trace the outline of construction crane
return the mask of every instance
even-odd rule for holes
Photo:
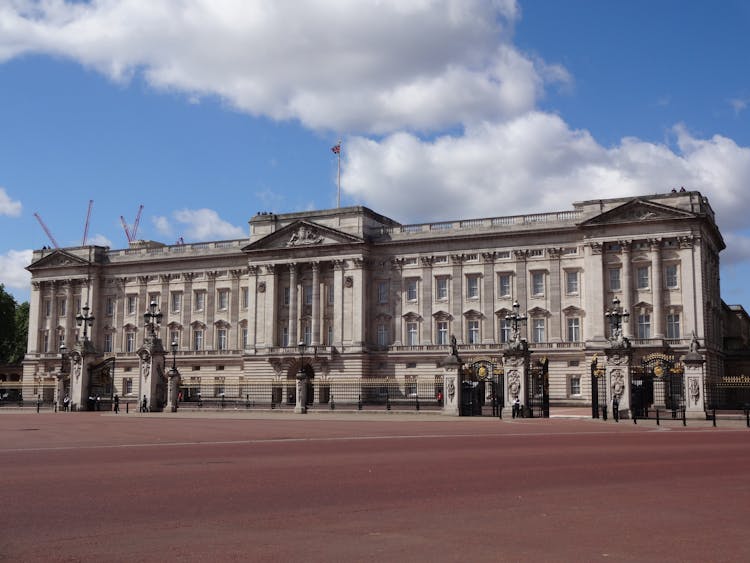
[[[37,220],[52,243],[55,249],[59,249],[59,245],[44,222],[39,214],[36,211],[33,215]]]
[[[93,200],[89,200],[88,208],[85,223],[84,231],[81,246],[86,246],[89,229],[90,219],[92,209],[93,205]]]
[[[139,207],[132,229],[128,227],[128,225],[124,217],[121,214],[120,219],[129,244],[135,240],[136,240],[137,232],[140,221],[141,216],[144,206],[142,203]]]

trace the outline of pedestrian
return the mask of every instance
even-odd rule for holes
[[[70,405],[70,398],[67,393],[64,397],[63,402],[63,409],[65,412],[69,411]]]
[[[441,391],[439,391],[437,396],[438,406],[442,406],[443,404],[443,392]]]
[[[114,397],[114,413],[117,414],[119,413],[119,398],[118,394],[115,394]]]
[[[95,399],[95,410],[98,411],[100,410],[100,397],[98,394]]]
[[[148,403],[146,395],[144,393],[143,397],[142,402],[141,412],[145,412],[144,413],[148,412]]]
[[[512,418],[516,419],[514,418],[520,417],[520,399],[517,397],[515,397],[512,404]]]

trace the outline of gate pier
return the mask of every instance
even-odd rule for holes
[[[682,362],[684,371],[684,380],[686,395],[685,405],[686,413],[686,417],[693,418],[701,418],[705,416],[706,403],[703,391],[706,389],[705,382],[704,358],[698,351],[699,344],[696,336],[693,332],[693,339],[690,345],[690,351],[682,358]]]

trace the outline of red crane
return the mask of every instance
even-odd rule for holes
[[[86,246],[89,229],[90,219],[93,204],[93,200],[89,200],[88,209],[87,213],[86,218],[82,242],[81,246]]]
[[[58,249],[59,245],[44,222],[39,214],[36,212],[33,214],[45,232],[55,248]]]
[[[139,207],[132,229],[129,228],[125,219],[121,214],[120,218],[128,243],[132,242],[136,240],[137,232],[140,220],[144,205],[142,203]]]

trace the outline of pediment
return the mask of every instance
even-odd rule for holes
[[[71,267],[89,265],[88,261],[72,254],[64,250],[56,249],[54,251],[29,265],[26,269],[32,271],[40,269],[51,268]]]
[[[550,315],[549,311],[543,308],[537,306],[527,311],[527,317],[546,317]]]
[[[692,219],[696,217],[695,214],[676,208],[637,198],[632,200],[581,223],[581,226],[597,226],[613,224],[640,222],[647,222],[680,219]]]
[[[346,244],[360,244],[365,242],[362,238],[322,225],[307,220],[300,220],[290,224],[242,248],[246,252],[287,249],[292,250],[303,248],[328,246]]]

